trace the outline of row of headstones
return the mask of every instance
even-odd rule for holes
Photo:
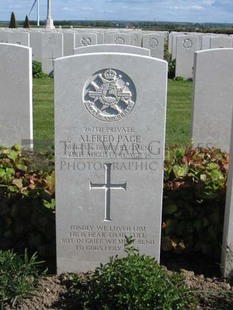
[[[193,78],[194,54],[196,51],[201,50],[221,48],[233,48],[233,36],[223,35],[196,33],[181,33],[171,32],[169,35],[169,42],[168,46],[170,54],[172,55],[172,59],[176,59],[176,67],[175,76],[178,77],[180,76],[186,79]]]
[[[106,31],[98,31],[82,30],[75,31],[71,30],[55,31],[36,30],[32,31],[25,31],[24,29],[12,31],[2,29],[0,32],[0,43],[9,43],[32,47],[33,53],[33,59],[41,62],[44,73],[51,74],[53,70],[53,63],[54,59],[65,56],[68,56],[79,53],[83,53],[82,49],[80,50],[77,48],[88,46],[100,46],[96,49],[102,49],[103,53],[109,48],[104,45],[114,44],[119,46],[118,52],[124,51],[123,46],[127,46],[129,50],[135,46],[140,54],[140,48],[142,48],[142,55],[146,49],[146,54],[163,60],[164,54],[164,42],[168,32],[158,32],[126,31],[122,32]]]
[[[58,272],[69,271],[86,271],[95,267],[101,262],[106,262],[110,256],[123,253],[124,235],[131,235],[135,240],[135,244],[141,252],[156,257],[159,261],[160,251],[160,238],[162,206],[162,195],[167,81],[167,63],[162,60],[136,54],[118,53],[91,53],[72,57],[61,58],[55,61],[55,135],[57,254]],[[229,152],[231,136],[232,95],[233,49],[219,49],[195,52],[195,69],[192,128],[194,144],[201,146],[217,146]],[[31,48],[0,43],[1,99],[1,145],[9,146],[22,140],[33,140],[32,121],[32,95]],[[223,272],[226,276],[232,272],[231,266],[233,237],[232,210],[233,148],[231,155],[224,230],[222,257]]]
[[[60,57],[89,52],[89,50],[80,47],[95,46],[92,51],[96,51],[109,52],[108,44],[115,44],[120,46],[113,51],[119,52],[130,51],[134,47],[138,53],[149,55],[160,59],[164,59],[164,43],[168,41],[168,49],[172,56],[172,59],[176,59],[176,68],[175,77],[181,76],[186,79],[193,78],[193,69],[194,53],[199,50],[218,48],[229,48],[233,47],[233,36],[211,34],[195,33],[181,33],[171,32],[168,36],[168,32],[149,32],[129,30],[114,31],[112,30],[101,30],[91,29],[75,30],[74,29],[49,31],[34,29],[27,31],[24,29],[10,30],[12,31],[2,29],[0,32],[0,42],[18,44],[26,46],[31,46],[33,51],[33,59],[41,62],[43,70],[48,74],[53,74],[53,63],[55,59]]]

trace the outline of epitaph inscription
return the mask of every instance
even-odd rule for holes
[[[95,73],[90,80],[88,80],[84,88],[84,99],[83,97],[84,104],[91,115],[102,121],[116,121],[121,119],[131,112],[136,102],[136,90],[133,81],[124,73],[118,70],[114,70],[110,68]]]
[[[62,237],[60,241],[61,245],[67,245],[71,247],[76,249],[77,252],[88,251],[89,253],[100,252],[118,252],[123,250],[126,241],[125,236],[131,237],[135,239],[135,246],[146,247],[155,247],[155,241],[149,238],[146,226],[140,225],[141,226],[117,225],[108,225],[104,224],[102,225],[70,225],[67,229],[67,235]]]

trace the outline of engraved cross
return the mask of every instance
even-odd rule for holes
[[[111,167],[112,163],[106,163],[108,164],[104,164],[105,170],[105,183],[96,183],[98,184],[92,183],[90,180],[90,190],[95,189],[101,189],[105,190],[105,214],[104,221],[111,221],[110,212],[110,199],[111,189],[121,189],[126,190],[126,182],[122,184],[111,184]]]

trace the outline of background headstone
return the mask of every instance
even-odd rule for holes
[[[73,55],[73,51],[75,47],[75,32],[70,30],[68,30],[63,32],[63,48],[64,56],[68,56]]]
[[[29,47],[30,45],[30,36],[28,32],[18,31],[13,31],[8,33],[8,43],[16,44]]]
[[[142,31],[136,31],[131,33],[130,32],[131,41],[131,45],[141,47],[142,45]]]
[[[224,151],[229,151],[230,147],[231,121],[231,114],[233,103],[233,49],[212,49],[210,50],[199,51],[195,53],[194,72],[193,97],[192,112],[191,135],[194,146],[206,147],[210,147],[214,146],[223,150]]]
[[[108,33],[108,31],[105,35],[105,39],[104,43],[107,44],[120,44],[131,45],[131,38],[129,34],[117,32],[113,33]]]
[[[1,30],[0,33],[0,43],[10,43],[8,42],[9,40],[9,35],[10,31]]]
[[[150,56],[150,50],[145,48],[138,47],[130,45],[110,44],[102,44],[98,45],[95,45],[77,48],[74,49],[74,54],[83,54],[88,53],[105,52],[109,53],[109,52],[128,53],[143,55]]]
[[[211,49],[216,48],[232,48],[232,41],[233,43],[232,37],[228,36],[224,36],[223,35],[219,36],[214,36],[210,37],[210,47]]]
[[[75,33],[75,48],[84,46],[95,45],[97,44],[97,35],[93,33]]]
[[[186,79],[192,78],[193,76],[194,53],[194,52],[198,50],[199,50],[199,38],[196,36],[190,36],[186,35],[184,36],[177,36],[176,39],[176,44],[177,48],[176,55],[176,70],[175,75],[177,76],[175,77],[180,76]]]
[[[149,49],[151,52],[151,56],[154,57],[161,59],[165,58],[164,57],[164,37],[163,35],[147,34],[145,35],[143,35],[142,44],[143,47]]]
[[[1,94],[0,107],[0,145],[11,146],[17,143],[21,144],[22,140],[33,140],[32,101],[32,65],[31,48],[18,45],[0,43],[0,90]]]
[[[49,31],[44,31],[42,37],[42,67],[43,71],[49,75],[53,74],[54,65],[54,61],[55,59],[63,56],[63,34],[61,33]]]
[[[30,33],[30,46],[32,49],[32,56],[33,60],[40,61],[41,63],[42,59],[42,37],[43,33],[38,31],[39,32],[35,32],[35,31]]]
[[[209,36],[205,35],[201,37],[201,45],[200,43],[201,50],[210,49],[210,42],[211,36]]]

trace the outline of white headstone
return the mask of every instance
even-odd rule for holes
[[[54,61],[55,59],[63,56],[63,34],[61,33],[53,32],[47,31],[49,32],[43,32],[42,39],[42,67],[43,71],[49,75],[53,74],[54,65]]]
[[[0,145],[11,146],[17,143],[21,144],[23,140],[33,140],[32,102],[32,65],[31,48],[16,45],[0,43],[0,90],[1,95],[0,106],[1,111],[0,116]],[[29,148],[31,143],[29,142]]]
[[[1,31],[0,32],[0,43],[9,43],[9,35],[10,31],[7,31],[3,30]]]
[[[201,37],[201,50],[210,49],[210,42],[211,36],[209,36],[205,35]]]
[[[175,75],[177,76],[175,77],[180,76],[186,79],[192,78],[193,76],[194,53],[194,52],[198,50],[199,50],[199,38],[196,36],[190,36],[186,35],[184,36],[177,36],[176,39],[177,46],[176,57],[176,70]]]
[[[169,54],[172,54],[172,50],[173,40],[173,32],[170,32],[168,36],[168,50]]]
[[[231,121],[231,112],[233,104],[232,100],[233,96],[233,49],[213,49],[209,50],[199,51],[195,53],[194,73],[193,100],[193,106],[192,117],[191,134],[194,146],[209,147],[215,146],[225,151],[229,151],[230,145]]]
[[[109,257],[116,255],[123,256],[125,236],[132,236],[135,240],[135,245],[142,253],[153,256],[159,261],[160,255],[160,245],[163,175],[167,70],[167,62],[149,57],[130,54],[106,53],[95,53],[68,57],[55,61],[55,132],[56,184],[57,264],[58,273],[66,271],[81,271],[85,272],[109,261]]]
[[[120,44],[131,45],[131,38],[129,34],[117,32],[113,33],[108,33],[108,31],[105,35],[105,39],[104,43],[107,44]]]
[[[30,36],[28,32],[17,31],[11,31],[13,32],[8,32],[8,43],[16,44],[29,47],[30,45]]]
[[[75,48],[84,46],[95,45],[97,44],[97,35],[93,33],[75,33]]]
[[[97,38],[97,43],[95,44],[103,44],[104,42],[104,34],[102,30],[92,29],[91,30],[91,31],[94,35],[95,33]],[[90,32],[90,29],[87,31]]]
[[[103,52],[110,53],[108,52],[127,53],[136,54],[150,56],[150,50],[145,48],[138,47],[130,45],[110,44],[99,44],[101,45],[96,45],[88,46],[77,48],[74,49],[74,54],[81,54],[90,53]]]
[[[232,37],[228,36],[223,36],[224,35],[220,36],[214,36],[210,37],[210,47],[211,49],[216,48],[231,48],[233,47],[232,44]]]
[[[142,45],[142,32],[140,31],[137,31],[130,33],[131,41],[131,45],[141,47]]]
[[[33,60],[42,61],[42,32],[35,32],[35,31],[30,33],[30,45],[32,49],[32,56]]]
[[[73,51],[75,47],[75,32],[68,30],[63,32],[63,42],[64,48],[63,46],[64,56],[68,56],[73,55]]]
[[[143,35],[142,44],[143,47],[149,49],[151,52],[151,56],[154,57],[161,59],[165,58],[164,57],[164,37],[163,35],[147,34],[145,35]]]
[[[186,34],[181,32],[176,33],[178,32],[172,32],[172,34],[169,41],[171,42],[171,50],[172,60],[175,59],[176,59],[177,53],[177,36],[185,35]],[[170,48],[169,49],[170,51]]]

